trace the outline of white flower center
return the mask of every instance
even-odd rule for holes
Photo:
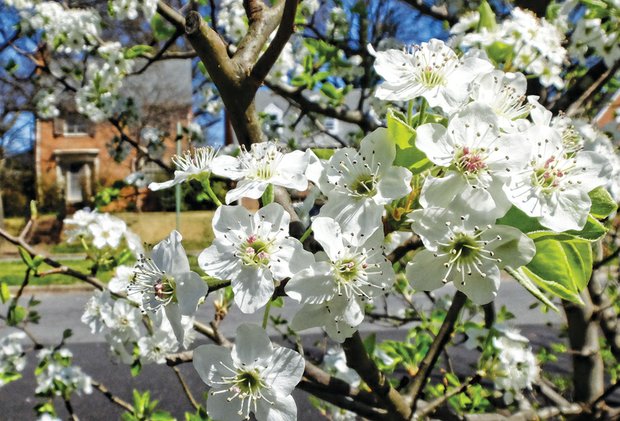
[[[416,82],[429,89],[445,85],[448,77],[459,65],[459,60],[455,53],[447,47],[439,51],[433,50],[426,48],[418,50],[414,54],[414,61],[415,73],[413,76]]]
[[[498,114],[512,120],[520,118],[524,116],[529,112],[530,106],[529,104],[525,103],[525,97],[523,94],[519,94],[514,87],[505,84],[496,94],[494,102],[492,106],[493,110]],[[497,83],[498,81],[495,75],[493,80]]]
[[[217,151],[210,147],[201,147],[187,151],[182,155],[173,155],[172,160],[178,170],[185,172],[207,172],[211,170],[211,165],[213,160],[217,154]]]
[[[333,167],[341,176],[342,183],[338,182],[335,183],[336,186],[341,185],[347,190],[351,196],[359,198],[372,197],[377,193],[376,187],[379,181],[379,171],[382,163],[378,162],[374,165],[374,169],[366,162],[366,158],[357,153],[351,158],[349,153],[345,153],[345,159],[338,161],[338,167]]]
[[[168,275],[156,266],[152,259],[141,256],[134,269],[133,275],[128,286],[129,292],[140,292],[146,299],[143,300],[143,305],[146,310],[152,311],[156,311],[160,306],[164,306],[176,299],[176,283],[173,277]]]
[[[474,232],[458,231],[453,230],[450,223],[445,223],[451,232],[448,243],[440,243],[440,250],[433,255],[436,257],[444,257],[448,256],[451,258],[443,264],[447,270],[442,281],[447,283],[451,274],[455,271],[461,276],[461,285],[465,285],[466,281],[466,276],[470,276],[476,271],[483,279],[488,275],[480,268],[485,265],[485,261],[491,261],[496,264],[501,263],[501,259],[494,257],[494,252],[485,248],[490,244],[496,241],[500,241],[501,237],[498,235],[492,240],[481,240],[480,237],[486,230],[475,227]]]
[[[250,235],[245,241],[240,244],[238,256],[242,259],[243,264],[253,266],[267,266],[271,255],[271,248],[273,241],[265,241],[259,238],[255,235]]]
[[[337,291],[339,296],[343,295],[350,298],[355,296],[359,298],[363,301],[370,299],[370,295],[364,289],[371,288],[384,289],[382,286],[376,285],[368,281],[368,275],[382,275],[382,271],[378,270],[379,264],[370,264],[366,262],[367,258],[364,254],[359,253],[342,258],[332,263],[333,273],[334,278],[337,283]]]
[[[487,168],[485,161],[487,157],[486,150],[485,148],[476,148],[462,147],[456,154],[454,160],[454,165],[458,171],[467,176],[474,176],[474,177]]]
[[[258,153],[258,149],[253,149],[249,152],[245,150],[242,150],[239,158],[242,166],[246,171],[246,177],[250,179],[261,180],[267,181],[273,177],[276,173],[277,168],[284,155],[278,151],[275,143],[269,143],[266,147],[266,149],[263,154]]]
[[[237,415],[244,416],[245,420],[250,420],[250,412],[256,413],[258,400],[264,400],[270,404],[275,403],[268,400],[263,394],[263,390],[269,390],[270,388],[263,379],[260,368],[238,368],[234,369],[225,365],[222,361],[220,364],[232,374],[229,376],[221,376],[220,381],[214,381],[213,384],[223,386],[223,389],[212,391],[210,395],[215,395],[221,393],[230,392],[234,394],[226,399],[230,402],[237,398],[241,400],[240,410]]]

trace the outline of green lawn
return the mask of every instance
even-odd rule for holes
[[[171,212],[159,212],[137,213],[124,212],[113,214],[124,220],[133,231],[139,234],[144,242],[151,244],[155,244],[167,236],[175,227],[175,214]],[[214,240],[211,225],[213,211],[182,212],[180,222],[180,231],[183,236],[183,245],[187,251],[198,252],[207,247]],[[10,285],[19,285],[23,280],[26,267],[21,261],[10,262],[0,261],[0,281],[6,282]],[[72,245],[61,243],[56,245],[40,245],[36,247],[39,252],[46,254],[83,253],[82,247],[78,244]],[[30,284],[35,285],[64,284],[72,284],[81,282],[65,275],[50,275],[43,277],[31,277]],[[83,260],[62,260],[61,263],[85,273],[89,273],[90,262]],[[18,234],[24,219],[16,218],[7,218],[6,223],[7,229],[14,234]],[[8,252],[15,256],[17,249],[5,242],[1,247],[3,252]],[[103,281],[108,281],[114,274],[110,272],[100,272],[97,276]],[[203,274],[197,266],[196,257],[190,256],[190,263],[194,271]],[[46,265],[42,265],[39,271],[43,272],[52,269]]]
[[[0,281],[5,282],[9,285],[20,285],[23,281],[26,269],[26,265],[20,261],[13,261],[9,262],[3,261],[0,264]],[[30,278],[29,285],[72,284],[81,282],[65,275],[54,274],[42,277],[32,276]],[[84,260],[70,260],[61,262],[61,263],[74,269],[85,273],[89,272],[90,263]],[[107,282],[113,275],[109,272],[102,272],[97,276],[102,280]],[[53,268],[43,263],[40,267],[40,272],[44,272]]]
[[[0,261],[0,282],[6,282],[9,286],[20,285],[23,281],[26,269],[26,265],[20,261]],[[77,284],[81,281],[66,275],[54,274],[42,277],[31,276],[29,285],[62,285]],[[88,260],[62,260],[62,264],[84,273],[89,273],[91,264]],[[197,265],[197,257],[190,255],[189,259],[192,270],[202,275],[204,274]],[[112,271],[98,272],[97,277],[101,280],[105,282],[109,281],[113,275]],[[40,268],[40,272],[44,272],[53,268],[43,263]]]

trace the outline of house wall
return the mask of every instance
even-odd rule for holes
[[[91,126],[87,134],[75,134],[65,135],[58,126],[62,124],[62,119],[56,119],[56,128],[54,120],[41,120],[37,121],[35,152],[35,165],[38,202],[50,204],[51,198],[58,194],[59,188],[64,189],[66,185],[66,181],[62,179],[62,172],[57,164],[58,156],[57,151],[69,151],[68,154],[83,152],[95,158],[92,166],[93,196],[98,187],[104,187],[111,186],[115,181],[123,179],[136,170],[137,154],[134,147],[122,162],[116,162],[109,154],[107,144],[118,134],[118,130],[111,124],[107,122]],[[163,155],[163,161],[170,163],[170,158],[176,151],[175,138],[177,121],[186,126],[191,116],[189,109],[148,111],[151,117],[152,124],[145,124],[141,127],[152,126],[168,132],[165,143],[167,148]],[[138,140],[140,129],[135,129],[127,134]],[[188,148],[186,143],[183,148]]]

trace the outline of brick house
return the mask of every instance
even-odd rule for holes
[[[125,158],[118,163],[109,152],[120,132],[109,122],[94,124],[76,111],[73,98],[68,96],[61,99],[61,114],[55,119],[36,121],[35,145],[34,149],[36,193],[38,203],[56,207],[79,208],[92,203],[92,199],[98,188],[108,186],[136,171],[142,171],[147,179],[161,177],[161,169],[155,164],[138,155],[134,148],[127,149]],[[192,91],[191,60],[167,60],[154,63],[141,74],[128,77],[122,86],[126,97],[131,98],[139,109],[141,121],[125,130],[127,135],[144,145],[148,131],[157,130],[165,134],[162,146],[158,152],[164,161],[169,161],[170,156],[175,153],[175,141],[177,122],[186,125],[191,119]]]

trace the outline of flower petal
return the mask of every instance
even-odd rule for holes
[[[447,274],[447,269],[443,264],[449,261],[449,256],[440,256],[436,257],[433,253],[427,250],[421,250],[415,254],[411,262],[408,263],[406,269],[406,276],[413,288],[422,291],[430,291],[441,288],[444,284],[443,280]]]
[[[181,243],[182,237],[178,231],[174,230],[169,236],[169,237],[157,244],[152,251],[152,259],[158,268],[169,274],[176,274],[190,271],[189,262],[184,249]]]
[[[271,404],[262,399],[257,402],[257,410],[255,414],[257,421],[293,421],[297,420],[297,409],[296,404],[292,396],[279,396],[274,395],[266,397],[273,403]]]
[[[279,395],[289,395],[300,381],[304,371],[305,365],[304,359],[299,353],[287,348],[276,346],[272,353],[270,364],[268,368],[263,373],[265,382],[272,387],[275,392]]]
[[[255,199],[259,199],[265,191],[269,183],[263,181],[257,180],[241,179],[237,184],[236,188],[232,189],[227,192],[225,200],[227,204],[229,204],[240,199],[244,197],[249,198]]]
[[[333,277],[332,273],[331,264],[327,262],[318,262],[294,275],[285,286],[286,294],[293,299],[305,304],[320,304],[333,298],[336,292],[336,282]]]
[[[195,314],[199,300],[207,294],[208,290],[208,286],[196,272],[188,272],[175,276],[176,288],[176,296],[180,309],[181,315],[191,316]]]
[[[242,312],[247,313],[253,313],[257,310],[265,305],[269,301],[275,290],[271,273],[270,271],[263,268],[255,268],[243,266],[237,276],[231,280],[232,286],[234,293],[234,300]]]
[[[221,346],[213,345],[202,345],[194,349],[193,354],[193,365],[203,382],[210,386],[216,382],[220,381],[222,376],[227,376],[231,374],[224,366],[233,368],[234,364],[231,355],[231,350]]]
[[[270,358],[274,351],[272,344],[266,332],[260,326],[253,324],[241,324],[236,331],[236,340],[231,355],[232,359],[237,362],[236,366],[253,366],[258,360],[262,360]]]

